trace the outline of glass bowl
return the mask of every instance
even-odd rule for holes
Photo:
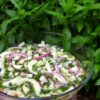
[[[79,59],[82,64],[82,67],[85,69],[86,73],[86,79],[81,82],[77,87],[69,91],[62,94],[59,94],[54,96],[39,98],[28,98],[30,99],[26,98],[19,98],[8,95],[4,93],[0,93],[0,100],[68,100],[72,98],[84,85],[88,82],[91,77],[93,73],[94,65],[93,60],[92,53],[90,49],[86,47],[77,48],[77,49],[73,46],[69,52],[70,52]],[[34,37],[32,42],[35,43],[41,43],[39,42],[44,41],[49,44],[57,45],[61,47],[62,47],[62,44],[60,39],[63,35],[59,33],[49,32],[41,32],[37,34],[34,36]],[[30,42],[30,39],[29,40]],[[27,40],[26,41],[27,43]]]

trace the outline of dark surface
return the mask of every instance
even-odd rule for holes
[[[86,94],[85,92],[84,94],[80,94],[76,95],[71,99],[69,100],[96,100],[95,95],[92,93],[88,93]]]

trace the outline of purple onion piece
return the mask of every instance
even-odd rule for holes
[[[43,81],[41,81],[39,82],[41,86],[43,86],[45,82]]]
[[[58,64],[56,62],[55,66],[54,66],[56,71],[59,72]]]
[[[12,52],[11,54],[16,56],[17,55],[21,56],[25,58],[29,56],[28,55],[24,53],[18,52]]]
[[[66,87],[66,84],[55,84],[56,89],[57,88],[62,87]]]
[[[77,67],[77,69],[73,68],[69,69],[69,73],[73,75],[77,75],[79,73],[80,69],[80,67]]]
[[[61,65],[60,67],[59,62],[63,59],[58,57],[57,60],[57,61],[54,66],[56,71],[59,73],[60,73],[60,71]]]
[[[45,73],[44,75],[48,77],[51,77],[53,73]]]
[[[55,71],[52,73],[62,79],[63,84],[66,84],[66,80],[63,75],[60,75],[62,74]]]
[[[35,60],[33,59],[37,60],[40,60],[44,58],[44,57],[48,57],[50,53],[51,52],[48,52],[44,54],[35,58],[32,59]]]
[[[9,61],[10,62],[11,62],[14,56],[21,56],[25,58],[29,56],[28,55],[20,52],[12,52],[8,54],[7,57]]]

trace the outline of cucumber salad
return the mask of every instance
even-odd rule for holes
[[[23,98],[31,98],[42,97],[46,97],[54,95],[58,95],[64,93],[73,89],[79,85],[85,78],[85,72],[79,60],[74,56],[68,52],[65,51],[61,48],[55,45],[46,44],[43,40],[40,44],[25,44],[24,42],[15,47],[8,48],[8,49],[0,54],[0,92],[12,96]]]

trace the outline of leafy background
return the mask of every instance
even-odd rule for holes
[[[70,49],[73,44],[75,48],[79,48],[83,46],[84,45],[86,45],[91,48],[95,61],[94,70],[94,74],[90,82],[85,88],[85,92],[89,91],[90,90],[94,91],[96,90],[95,94],[97,99],[99,100],[100,98],[100,49],[100,22],[100,1],[98,0],[0,0],[0,52],[4,50],[6,48],[17,43],[24,41],[28,42],[32,42],[34,40],[38,40],[39,38],[39,34],[36,34],[43,31],[48,32],[57,32],[64,35],[63,36],[63,37],[58,39],[58,38],[53,36],[47,35],[46,38],[47,41],[57,44],[60,40],[63,46],[66,50],[70,50]]]

